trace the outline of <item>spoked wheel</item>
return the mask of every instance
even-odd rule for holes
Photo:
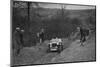
[[[61,44],[58,48],[58,53],[59,53],[63,50],[63,46]]]
[[[50,45],[48,45],[47,53],[51,52],[50,51]]]

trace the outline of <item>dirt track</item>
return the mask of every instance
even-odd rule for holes
[[[27,47],[23,49],[22,50],[20,54],[20,56],[16,57],[15,56],[14,62],[15,60],[14,64],[16,65],[20,65],[35,64],[39,64],[52,63],[67,62],[82,61],[94,61],[95,59],[95,37],[93,37],[90,39],[86,41],[88,42],[84,43],[84,47],[82,46],[80,46],[79,40],[76,40],[72,42],[67,40],[68,39],[64,39],[63,42],[65,48],[64,49],[61,53],[58,53],[54,52],[48,53],[46,52],[47,48],[47,47],[46,43],[48,42],[43,43],[40,47],[39,45],[35,47]]]

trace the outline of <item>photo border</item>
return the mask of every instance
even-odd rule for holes
[[[97,33],[96,32],[97,32],[96,28],[97,30],[97,25],[96,24],[98,23],[95,23],[95,56],[95,60],[83,61],[79,61],[65,62],[52,63],[38,64],[33,64],[19,65],[12,65],[12,56],[11,58],[12,54],[12,48],[11,50],[12,44],[12,18],[13,6],[12,7],[13,1],[26,2],[32,2],[41,3],[52,4],[56,4],[67,5],[71,5],[84,6],[94,6],[95,8],[95,16],[96,14],[95,19],[97,20],[96,15],[97,17],[97,9],[96,5],[92,5],[82,4],[75,4],[63,3],[49,2],[35,1],[24,1],[20,0],[22,1],[18,0],[10,0],[10,65],[11,67],[24,66],[33,66],[44,65],[48,65],[61,64],[75,63],[82,63],[86,62],[84,63],[89,62],[96,62],[97,58],[97,53],[96,55],[97,49],[97,42],[96,37],[97,39]],[[98,21],[96,21],[96,22],[97,22]]]

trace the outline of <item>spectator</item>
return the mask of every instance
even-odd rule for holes
[[[38,33],[37,34],[38,38],[39,36],[39,41],[40,43],[44,42],[44,29],[40,29],[42,30]]]
[[[85,46],[83,44],[86,40],[86,36],[90,35],[89,34],[89,30],[85,28],[81,27],[77,27],[77,28],[80,33],[81,37],[80,38],[81,46]]]
[[[20,51],[23,47],[24,42],[23,41],[23,34],[24,30],[21,30],[20,27],[17,27],[14,33],[14,40],[15,38],[14,48],[16,51],[16,55],[19,55]]]

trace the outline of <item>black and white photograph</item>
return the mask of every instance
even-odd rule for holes
[[[11,42],[11,66],[29,66],[40,65],[53,64],[70,63],[94,62],[96,61],[96,5],[85,5],[77,4],[63,3],[59,3],[45,2],[29,1],[11,0]]]

